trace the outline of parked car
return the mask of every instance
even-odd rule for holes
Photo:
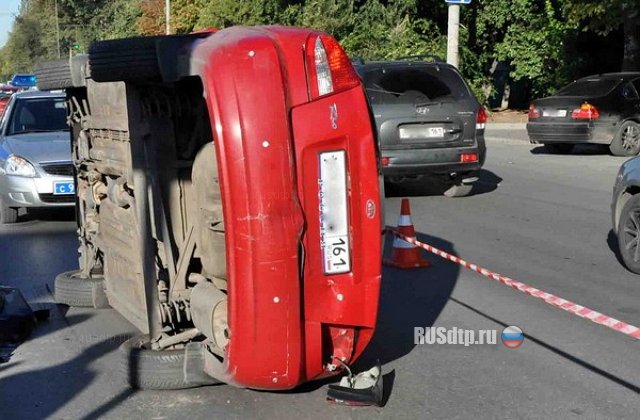
[[[427,182],[444,185],[444,194],[448,196],[464,196],[470,193],[476,172],[484,164],[486,153],[484,131],[487,115],[485,109],[481,106],[456,68],[439,60],[424,61],[419,57],[392,61],[364,62],[361,58],[353,61],[365,86],[377,129],[382,171],[386,179],[392,182],[401,182],[407,178],[423,178]]]
[[[635,157],[625,162],[620,168],[615,180],[613,191],[611,208],[612,228],[617,237],[617,242],[620,255],[625,266],[631,271],[640,274],[640,157]]]
[[[0,118],[1,118],[11,97],[15,93],[21,89],[15,87],[4,85],[0,85]]]
[[[1,118],[8,103],[11,96],[11,94],[7,92],[0,91],[0,118]]]
[[[55,278],[55,300],[74,306],[111,306],[142,331],[123,345],[122,362],[132,386],[146,388],[184,388],[219,382],[260,389],[290,389],[308,381],[338,374],[361,355],[372,337],[376,323],[381,273],[381,206],[374,134],[363,86],[343,49],[331,35],[308,29],[284,27],[230,27],[218,32],[108,40],[91,44],[88,55],[69,61],[43,63],[35,69],[40,89],[67,88],[74,160],[77,170],[80,267]]]
[[[529,108],[527,130],[531,143],[544,145],[548,152],[559,154],[571,153],[575,144],[590,143],[608,145],[612,154],[619,156],[634,156],[640,152],[640,71],[631,73],[613,73],[590,76],[574,81],[558,91],[555,95],[533,101]]]
[[[75,202],[75,192],[71,154],[69,129],[66,123],[65,95],[46,92],[31,91],[15,93],[10,100],[0,123],[0,223],[16,223],[20,208],[73,206]]]

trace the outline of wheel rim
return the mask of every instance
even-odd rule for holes
[[[638,148],[640,143],[640,131],[635,124],[631,124],[624,128],[622,135],[622,144],[624,149],[628,151],[634,150]]]
[[[633,208],[630,212],[625,222],[622,233],[623,237],[624,252],[635,262],[640,262],[640,208]]]

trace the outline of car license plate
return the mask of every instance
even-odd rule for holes
[[[567,110],[563,109],[558,109],[560,110],[543,110],[543,113],[542,113],[544,117],[566,117],[567,113]]]
[[[323,270],[325,274],[335,274],[346,273],[351,271],[347,196],[346,157],[344,151],[325,152],[319,155],[320,163],[319,185],[320,235],[321,246],[323,257]]]
[[[412,140],[416,139],[427,138],[444,138],[444,128],[442,127],[407,126],[405,127],[399,127],[399,135],[400,139]]]
[[[56,195],[70,195],[75,193],[75,185],[73,181],[58,181],[53,183],[53,194]]]

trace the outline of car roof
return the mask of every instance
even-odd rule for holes
[[[605,80],[627,80],[636,78],[640,76],[640,72],[618,72],[614,73],[608,73],[592,75],[588,76],[578,79],[579,80],[598,79]]]
[[[429,61],[407,60],[391,60],[389,61],[369,61],[362,64],[356,64],[355,66],[356,70],[365,70],[386,67],[446,67],[453,68],[453,66],[445,62],[439,61]]]
[[[31,91],[24,91],[15,93],[16,98],[33,98],[46,97],[61,98],[65,98],[64,92],[40,91],[35,90]]]

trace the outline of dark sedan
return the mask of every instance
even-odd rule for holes
[[[632,73],[614,73],[590,76],[575,81],[558,91],[555,95],[533,101],[529,109],[529,119],[527,130],[531,143],[543,144],[550,153],[570,153],[576,143],[590,143],[608,145],[612,154],[619,156],[634,156],[640,152],[640,72]]]

